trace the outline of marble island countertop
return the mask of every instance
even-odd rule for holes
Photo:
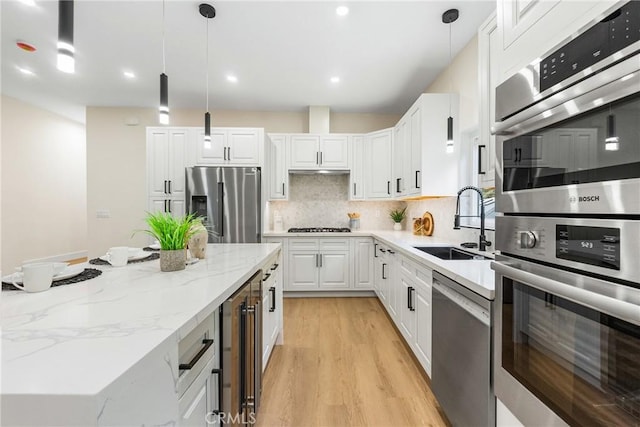
[[[43,293],[2,292],[1,311],[2,343],[2,373],[1,388],[4,412],[16,396],[34,395],[56,397],[73,395],[95,396],[109,389],[130,385],[117,384],[124,374],[136,370],[144,358],[170,343],[176,347],[175,343],[214,310],[258,270],[280,247],[276,244],[227,244],[223,245],[209,245],[206,259],[187,267],[184,271],[167,273],[159,270],[159,261],[144,262],[119,268],[101,267],[103,274],[97,278],[80,283],[53,288]],[[177,374],[177,360],[163,360],[171,369],[167,369],[169,381],[175,381]]]
[[[414,246],[454,246],[468,252],[477,253],[489,258],[494,258],[493,252],[479,252],[478,250],[463,248],[458,243],[437,237],[425,236],[417,236],[407,231],[395,231],[365,230],[361,229],[345,233],[304,233],[270,232],[264,233],[264,237],[341,237],[345,238],[354,237],[372,237],[395,247],[400,250],[403,254],[424,265],[441,273],[487,299],[493,300],[495,293],[495,273],[490,267],[491,260],[444,260],[414,248]]]

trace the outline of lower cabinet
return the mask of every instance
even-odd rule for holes
[[[213,359],[211,361],[189,387],[179,401],[179,412],[180,416],[179,423],[180,426],[203,426],[219,425],[218,420],[213,411],[219,409],[214,407],[214,402],[218,402],[217,391],[216,375],[212,374],[213,364]]]
[[[318,239],[296,238],[289,238],[287,263],[288,279],[285,290],[292,291],[323,290],[344,290],[351,288],[351,260],[349,239],[322,238]]]
[[[263,372],[266,367],[272,352],[276,344],[282,343],[283,307],[283,280],[282,249],[278,254],[267,261],[262,268],[263,273],[262,288],[262,366]]]
[[[374,262],[373,251],[374,247],[372,238],[354,238],[352,241],[352,245],[351,249],[353,256],[353,260],[354,276],[353,287],[358,290],[372,290],[374,287],[373,278],[374,280]]]

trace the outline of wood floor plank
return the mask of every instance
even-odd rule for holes
[[[403,344],[399,335],[376,298],[289,298],[284,301],[284,324],[286,340],[284,345],[275,347],[263,379],[263,394],[257,425],[262,426],[446,426],[447,422],[441,416],[438,405],[420,369]]]

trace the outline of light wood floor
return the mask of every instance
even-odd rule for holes
[[[376,298],[290,298],[284,300],[284,323],[285,345],[275,347],[263,379],[263,392],[257,425],[262,426],[443,426],[447,425],[438,411],[438,405],[424,377]]]

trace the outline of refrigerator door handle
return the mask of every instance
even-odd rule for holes
[[[220,237],[224,237],[224,183],[220,182],[218,184],[219,191],[217,196],[219,197],[218,202],[219,229],[218,233]]]

